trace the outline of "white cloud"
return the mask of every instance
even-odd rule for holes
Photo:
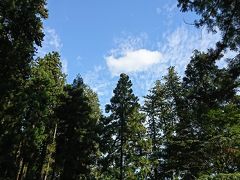
[[[125,72],[129,74],[131,79],[133,83],[134,92],[141,97],[141,96],[146,95],[147,91],[151,88],[153,84],[157,79],[161,79],[163,75],[167,74],[167,68],[174,65],[179,75],[183,76],[186,66],[189,62],[193,52],[196,49],[203,51],[207,50],[209,48],[214,48],[216,43],[220,38],[220,34],[208,34],[206,29],[200,30],[190,30],[185,26],[187,25],[183,25],[170,32],[164,34],[162,40],[159,42],[151,43],[153,44],[147,46],[147,35],[143,36],[135,37],[128,37],[124,40],[119,41],[118,47],[110,51],[110,55],[105,58],[109,70],[113,75],[117,75],[121,72]],[[156,47],[154,51],[148,50],[148,47]],[[143,56],[140,52],[145,52]]]
[[[113,75],[118,75],[123,72],[125,73],[129,73],[134,72],[144,71],[151,67],[152,65],[157,64],[159,63],[162,58],[162,56],[160,52],[156,51],[152,51],[145,49],[137,49],[139,50],[134,50],[125,52],[123,56],[117,57],[116,57],[113,55],[112,55],[105,57],[106,62],[108,67],[112,74]]]
[[[107,67],[95,67],[94,70],[88,72],[84,78],[93,89],[99,93],[100,101],[102,105],[106,104],[112,96],[112,91],[116,85],[118,77],[116,75],[123,71],[128,73],[133,84],[134,93],[138,96],[142,103],[142,96],[146,95],[156,80],[162,79],[162,76],[166,74],[168,66],[175,66],[176,69],[180,76],[183,76],[187,65],[189,62],[194,50],[196,49],[201,51],[205,51],[210,48],[214,48],[216,43],[221,37],[220,33],[214,34],[208,33],[207,30],[192,29],[187,25],[183,24],[183,25],[170,32],[163,34],[161,41],[150,43],[147,34],[142,34],[139,36],[126,36],[126,38],[120,39],[122,38],[115,39],[116,47],[111,50],[108,56],[105,57]],[[230,57],[231,53],[227,53],[225,57]],[[149,68],[147,64],[143,64],[147,62],[149,63]],[[148,50],[153,49],[155,50]]]

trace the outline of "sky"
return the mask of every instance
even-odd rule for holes
[[[49,11],[49,18],[44,21],[44,31],[45,35],[42,48],[38,48],[38,56],[44,56],[47,52],[56,51],[60,53],[63,66],[63,70],[67,75],[67,82],[71,83],[78,73],[81,75],[86,83],[98,94],[102,108],[108,102],[112,96],[112,92],[115,87],[121,73],[127,73],[132,81],[135,95],[139,96],[141,102],[156,80],[161,79],[166,74],[168,66],[175,66],[179,76],[183,76],[186,66],[190,60],[193,50],[196,49],[203,51],[215,46],[220,37],[219,33],[214,34],[210,33],[204,28],[198,29],[191,24],[199,17],[195,14],[190,12],[182,13],[178,7],[177,8],[177,0],[112,0],[48,0],[47,8]]]

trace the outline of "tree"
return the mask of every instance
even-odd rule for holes
[[[146,129],[143,124],[145,120],[145,118],[143,114],[139,112],[140,106],[138,103],[138,98],[133,94],[133,90],[131,88],[132,84],[129,78],[126,74],[121,74],[117,86],[114,90],[114,96],[110,99],[111,103],[106,106],[106,112],[111,112],[109,117],[108,126],[112,128],[108,130],[110,130],[111,142],[111,148],[106,154],[106,158],[110,160],[108,166],[112,171],[111,177],[114,178],[123,179],[127,178],[132,179],[142,178],[146,177],[149,172],[149,163],[146,157],[146,154],[148,150],[149,142],[145,135]]]
[[[62,100],[63,104],[59,108],[57,112],[59,120],[58,126],[57,137],[56,164],[55,164],[57,169],[56,173],[60,174],[60,179],[68,179],[91,178],[91,167],[94,165],[96,158],[95,158],[97,150],[97,123],[100,117],[100,113],[98,101],[96,94],[87,86],[83,83],[83,79],[81,77],[77,77],[74,81],[72,85],[67,85],[65,88],[68,96],[64,96]]]
[[[224,169],[224,173],[236,170],[236,162],[232,161],[233,157],[226,153],[226,149],[237,146],[229,144],[236,144],[236,140],[230,138],[230,130],[237,125],[238,113],[238,105],[230,105],[235,101],[236,91],[239,85],[239,81],[237,77],[233,75],[231,67],[220,69],[217,66],[210,53],[201,53],[195,50],[195,53],[187,67],[183,81],[183,85],[184,91],[182,104],[179,113],[179,122],[176,128],[176,135],[171,146],[178,150],[174,153],[178,154],[175,160],[178,165],[178,170],[183,178],[195,178],[205,173],[221,173]],[[227,162],[221,163],[222,159],[228,160]],[[227,122],[221,118],[223,117],[227,119]],[[230,118],[230,119],[226,118],[227,113]],[[238,137],[238,132],[234,138]],[[232,109],[228,107],[236,107]],[[235,112],[232,114],[229,112]],[[213,154],[219,154],[216,156]],[[232,169],[229,167],[235,167]]]
[[[184,106],[182,98],[183,98],[183,91],[182,84],[178,75],[174,67],[170,67],[168,68],[168,72],[163,78],[164,82],[163,86],[164,96],[164,102],[165,106],[162,113],[163,124],[162,128],[163,134],[163,140],[162,157],[163,159],[161,171],[161,175],[167,178],[172,178],[177,175],[177,170],[176,166],[177,165],[174,157],[176,157],[175,150],[176,150],[174,146],[172,146],[174,141],[172,141],[176,138],[177,134],[177,130],[181,115],[184,113]]]
[[[26,104],[25,115],[23,118],[23,134],[22,141],[26,143],[26,147],[22,146],[23,151],[28,151],[26,154],[29,159],[28,164],[28,169],[26,173],[27,178],[31,179],[41,177],[43,177],[43,172],[46,173],[43,169],[45,164],[49,164],[47,158],[51,153],[50,146],[55,143],[54,137],[54,133],[56,130],[57,124],[57,120],[55,116],[55,109],[59,106],[60,100],[60,96],[64,93],[63,89],[65,82],[65,76],[62,72],[62,67],[59,54],[55,52],[47,54],[44,58],[38,58],[35,65],[32,66],[32,73],[25,91],[26,96]]]
[[[36,179],[43,176],[42,174],[43,168],[44,163],[46,162],[47,150],[48,145],[52,143],[52,139],[55,129],[56,119],[54,116],[54,112],[56,108],[59,104],[59,97],[63,92],[63,88],[65,81],[65,76],[62,72],[62,68],[59,54],[55,52],[47,54],[44,58],[38,58],[34,64],[32,64],[31,73],[23,93],[22,94],[22,100],[21,100],[24,104],[24,112],[21,117],[21,130],[19,131],[20,139],[17,162],[18,162],[18,174],[17,176],[20,180],[24,175],[28,179]],[[28,169],[24,172],[23,171],[24,169]]]
[[[1,70],[0,74],[1,84],[1,96],[5,95],[6,92],[22,85],[23,81],[27,78],[30,72],[30,63],[33,59],[33,57],[35,50],[35,46],[41,46],[41,42],[44,35],[42,31],[42,18],[47,18],[48,14],[45,8],[46,0],[31,0],[27,2],[19,0],[12,0],[10,1],[4,0],[0,2],[0,60],[1,58],[0,66]]]
[[[155,82],[155,86],[150,90],[148,95],[144,97],[145,99],[143,109],[147,116],[148,135],[152,142],[151,151],[149,158],[151,162],[152,169],[151,176],[152,179],[158,179],[161,177],[160,172],[162,155],[163,135],[163,128],[165,120],[163,116],[163,114],[165,110],[165,94],[163,85],[159,80]]]
[[[198,151],[203,155],[205,162],[201,167],[206,167],[198,171],[217,174],[220,173],[230,173],[238,171],[239,167],[234,164],[238,164],[232,159],[235,159],[239,148],[236,143],[239,136],[238,123],[239,107],[236,102],[236,93],[239,86],[239,80],[240,70],[239,66],[240,58],[239,54],[240,42],[239,34],[240,20],[240,7],[238,2],[225,0],[221,1],[217,0],[209,1],[204,0],[200,1],[195,0],[191,1],[187,0],[178,0],[178,5],[183,12],[190,11],[194,11],[202,17],[194,22],[197,27],[206,26],[209,31],[215,32],[220,31],[223,38],[216,44],[216,49],[209,49],[206,54],[195,51],[194,56],[188,66],[186,72],[186,77],[184,78],[184,82],[187,95],[185,99],[191,107],[188,113],[193,122],[191,126],[193,125],[196,136],[202,147],[199,146]],[[215,64],[216,60],[221,59],[226,49],[229,49],[236,52],[236,56],[231,59],[227,59],[228,67],[220,69]],[[229,149],[234,150],[235,153],[229,153]]]
[[[213,1],[205,0],[178,0],[178,7],[180,7],[182,12],[191,11],[195,11],[201,17],[199,20],[195,20],[195,25],[198,27],[206,26],[210,32],[211,31],[216,32],[218,29],[222,34],[222,39],[217,45],[220,51],[228,47],[233,50],[237,51],[240,47],[240,20],[239,22],[240,16],[240,6],[237,0],[231,0],[233,1],[225,0],[211,0]]]
[[[21,129],[21,115],[22,117],[24,107],[21,101],[21,95],[25,85],[26,81],[29,77],[30,71],[30,62],[32,61],[36,46],[40,46],[43,38],[42,25],[42,19],[47,17],[47,11],[45,8],[45,0],[32,0],[28,1],[14,0],[9,1],[7,0],[0,1],[0,120],[1,118],[0,137],[0,176],[4,178],[13,178],[16,174],[17,168],[17,164],[15,160],[19,148],[18,146],[20,141],[19,132]]]

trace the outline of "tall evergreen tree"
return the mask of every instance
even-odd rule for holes
[[[195,0],[191,1],[187,0],[178,0],[179,4],[178,5],[182,11],[194,11],[202,17],[194,22],[197,27],[207,26],[208,30],[215,32],[220,30],[222,38],[216,45],[216,49],[211,49],[206,53],[195,52],[195,56],[190,63],[186,71],[185,88],[188,89],[186,98],[189,103],[193,104],[193,108],[190,108],[192,113],[190,113],[195,122],[194,124],[195,132],[197,129],[198,138],[202,139],[206,144],[202,146],[202,154],[207,154],[203,159],[209,159],[202,166],[206,167],[205,172],[215,174],[223,172],[235,172],[237,169],[234,162],[230,159],[234,158],[229,156],[226,150],[230,143],[236,142],[236,137],[239,137],[239,129],[235,127],[239,115],[238,110],[239,108],[235,101],[236,93],[236,89],[239,88],[239,80],[240,70],[239,66],[240,58],[239,54],[240,42],[239,33],[240,19],[240,7],[238,1],[230,1],[226,0],[220,1],[216,0],[210,1],[199,1]],[[236,57],[227,60],[228,64],[228,68],[218,69],[214,61],[221,59],[224,52],[228,48],[236,52]],[[235,155],[238,154],[238,146],[230,145],[230,149],[234,149]],[[229,138],[231,130],[228,129],[234,129],[234,138]],[[217,178],[225,178],[225,175],[221,176]],[[225,116],[225,120],[221,118]],[[216,157],[213,152],[218,155]],[[237,177],[234,175],[230,177]]]
[[[112,171],[111,178],[124,179],[126,178],[131,179],[144,179],[147,175],[149,171],[149,163],[146,158],[146,153],[148,150],[149,142],[145,135],[146,129],[143,124],[145,119],[144,115],[139,112],[140,106],[138,102],[138,98],[133,94],[132,84],[129,78],[126,74],[121,74],[117,86],[114,90],[114,95],[111,99],[111,104],[106,105],[106,112],[111,112],[108,123],[108,126],[112,128],[108,130],[112,133],[110,135],[112,139],[110,143],[111,149],[107,152],[105,158],[110,159],[108,166]]]
[[[232,50],[239,51],[240,45],[240,28],[239,30],[240,23],[239,18],[240,20],[240,6],[238,0],[210,0],[212,1],[204,0],[178,0],[178,7],[180,7],[183,12],[189,11],[193,11],[200,15],[200,19],[195,21],[195,25],[198,27],[206,26],[209,31],[217,32],[215,31],[221,31],[222,37],[221,41],[217,42],[217,48],[219,52],[228,47]]]
[[[148,95],[144,97],[145,99],[144,103],[143,110],[146,113],[147,117],[148,137],[149,136],[152,142],[151,152],[149,156],[149,158],[151,162],[151,170],[152,168],[151,177],[153,179],[159,179],[161,175],[160,176],[161,160],[162,156],[163,134],[163,127],[162,127],[164,119],[163,121],[163,117],[162,115],[164,111],[165,107],[165,97],[163,86],[159,80],[155,82],[155,86],[150,90]]]
[[[163,87],[164,93],[164,108],[162,114],[163,123],[162,127],[163,135],[163,142],[162,155],[163,159],[162,166],[161,175],[166,178],[172,178],[176,176],[177,176],[176,167],[176,162],[173,157],[177,155],[174,153],[175,149],[172,145],[173,139],[176,138],[177,128],[177,126],[180,120],[180,115],[185,112],[183,112],[183,106],[182,102],[183,92],[182,85],[179,77],[174,67],[168,67],[168,72],[163,78],[164,83]]]
[[[28,1],[14,0],[9,1],[7,0],[0,1],[0,117],[1,121],[0,134],[0,176],[3,178],[11,178],[15,177],[17,169],[17,164],[15,160],[18,153],[20,139],[19,132],[21,129],[21,118],[23,113],[24,105],[21,100],[21,93],[23,90],[30,73],[30,62],[32,61],[36,46],[40,46],[43,38],[42,25],[42,19],[47,17],[47,11],[45,8],[45,0],[32,0]]]
[[[81,77],[77,77],[74,81],[72,85],[67,85],[66,88],[67,96],[63,97],[63,103],[58,110],[58,115],[59,121],[57,134],[56,167],[56,173],[54,176],[60,175],[60,179],[83,179],[87,179],[91,178],[91,169],[95,162],[95,158],[97,150],[97,122],[100,117],[100,113],[98,101],[96,94],[87,86],[83,83],[83,79]]]
[[[184,95],[181,108],[184,111],[179,111],[179,122],[176,129],[176,137],[171,145],[177,149],[176,154],[180,154],[176,158],[180,175],[185,178],[191,178],[193,179],[205,173],[220,173],[219,168],[217,168],[218,172],[215,170],[219,159],[214,162],[212,158],[215,157],[213,153],[225,151],[227,143],[221,140],[228,138],[225,133],[221,133],[220,129],[226,132],[228,125],[226,124],[218,118],[218,121],[214,120],[216,117],[213,112],[220,112],[227,107],[230,102],[230,105],[235,98],[236,93],[236,89],[239,85],[238,78],[232,76],[231,67],[227,68],[219,69],[210,53],[201,53],[195,50],[195,53],[187,67],[183,81]],[[227,123],[236,124],[237,116],[235,116]],[[234,166],[229,160],[229,164],[223,166],[228,167]],[[214,146],[220,142],[222,143],[216,147]],[[215,152],[210,150],[215,147]],[[218,143],[216,143],[215,139],[218,139]],[[237,115],[237,109],[235,109],[236,115]],[[220,116],[224,117],[224,113]],[[220,127],[225,127],[224,130]]]
[[[25,89],[26,100],[22,99],[26,103],[22,123],[21,151],[20,151],[23,156],[21,158],[23,163],[28,164],[26,174],[26,178],[31,179],[38,178],[43,176],[42,172],[46,173],[43,169],[45,163],[48,164],[47,159],[49,152],[50,144],[54,143],[53,138],[57,122],[54,112],[59,105],[60,101],[60,97],[63,93],[63,89],[65,82],[65,76],[62,72],[62,68],[59,54],[55,52],[47,54],[44,58],[38,58],[36,62],[32,67],[32,72],[26,88]]]
[[[150,136],[152,140],[152,152],[151,156],[153,169],[152,175],[152,179],[157,179],[172,178],[173,175],[176,174],[175,166],[175,162],[170,159],[176,154],[172,153],[171,144],[173,138],[174,138],[176,131],[176,125],[179,121],[178,112],[179,104],[182,93],[181,84],[178,76],[173,67],[169,67],[167,75],[163,77],[164,84],[157,80],[155,86],[150,90],[150,94],[145,97],[144,111],[148,114],[148,127]],[[154,162],[156,163],[154,167]]]

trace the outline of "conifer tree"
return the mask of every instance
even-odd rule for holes
[[[166,178],[172,178],[177,175],[176,174],[176,163],[172,157],[175,157],[176,155],[174,152],[175,148],[172,148],[171,143],[172,145],[173,140],[176,136],[177,126],[180,120],[180,115],[184,113],[182,104],[182,100],[183,92],[182,85],[180,81],[180,78],[176,72],[174,67],[169,67],[168,69],[168,73],[163,77],[164,85],[163,83],[164,99],[164,107],[162,110],[162,118],[163,124],[162,126],[163,138],[162,159],[163,157],[161,177],[162,175]]]
[[[30,63],[34,60],[35,47],[40,46],[44,35],[42,31],[42,19],[47,18],[47,11],[45,7],[46,0],[31,0],[27,1],[17,0],[2,0],[0,3],[0,117],[1,121],[0,134],[0,177],[7,178],[16,178],[17,167],[16,156],[18,156],[18,150],[20,147],[20,143],[21,137],[19,136],[21,129],[21,120],[24,109],[24,104],[22,101],[22,93],[26,85],[26,81],[29,77],[30,73]]]
[[[182,94],[181,84],[178,76],[173,67],[168,68],[168,74],[163,77],[164,84],[157,80],[155,86],[150,90],[150,94],[145,97],[144,111],[148,114],[148,127],[150,136],[152,140],[152,154],[151,154],[153,170],[152,175],[152,179],[168,178],[172,177],[175,171],[174,165],[175,163],[171,161],[171,156],[176,156],[172,153],[171,144],[176,132],[176,125],[179,120],[178,113],[179,102]],[[155,167],[153,166],[155,162]]]
[[[54,177],[60,175],[60,179],[83,179],[87,179],[91,178],[91,170],[96,160],[96,154],[98,146],[97,143],[97,123],[100,117],[100,113],[98,101],[96,94],[87,86],[83,83],[83,79],[81,77],[77,77],[74,81],[72,85],[67,85],[65,89],[67,93],[67,96],[64,96],[62,100],[63,104],[59,108],[57,112],[59,120],[58,126],[57,137],[56,164],[55,172]]]
[[[21,179],[23,176],[27,179],[36,179],[42,176],[43,166],[46,160],[47,148],[50,143],[50,139],[52,139],[56,122],[56,118],[54,118],[54,112],[59,103],[59,97],[63,92],[63,86],[65,82],[65,77],[61,70],[62,70],[59,54],[57,53],[49,53],[43,58],[38,58],[34,64],[32,64],[31,73],[26,86],[22,95],[22,102],[24,102],[24,112],[21,117],[21,131],[19,131],[19,135],[21,138],[18,151],[18,155],[17,159],[18,167],[17,179]]]
[[[149,156],[149,158],[151,162],[151,177],[152,179],[156,179],[160,178],[160,164],[161,164],[160,160],[162,156],[162,152],[161,154],[162,149],[161,147],[163,143],[163,127],[162,129],[163,121],[162,112],[164,111],[165,105],[165,96],[163,88],[163,86],[159,80],[155,82],[155,86],[150,90],[148,95],[144,97],[145,99],[143,109],[147,116],[147,123],[148,131],[147,133],[150,138],[152,142],[151,153]]]
[[[232,159],[234,157],[227,156],[227,153],[222,153],[230,146],[226,140],[230,138],[226,135],[231,124],[236,126],[237,117],[233,116],[228,122],[228,126],[220,117],[224,117],[225,111],[227,112],[228,106],[237,108],[233,111],[237,113],[239,107],[230,105],[234,101],[238,84],[238,79],[232,75],[232,69],[231,67],[219,69],[215,63],[216,59],[212,57],[212,53],[201,53],[195,50],[195,53],[187,67],[183,80],[184,96],[182,103],[182,113],[179,113],[179,122],[176,131],[176,137],[172,144],[177,150],[176,154],[180,154],[175,158],[178,163],[179,173],[183,178],[191,178],[193,179],[205,173],[221,173],[225,168],[224,173],[233,171],[235,170],[225,170],[229,167],[235,167],[234,163],[230,161],[227,163],[220,163],[222,158],[225,159],[220,154],[228,157],[228,160]],[[220,112],[224,112],[218,118],[214,114]],[[221,157],[220,159],[212,160],[216,157]],[[230,144],[236,140],[231,141],[229,141]],[[222,169],[218,167],[221,164]],[[219,153],[217,156],[213,154]]]
[[[149,163],[146,157],[146,153],[148,152],[149,142],[145,135],[146,129],[143,124],[145,120],[144,115],[140,111],[140,106],[138,102],[138,98],[133,94],[132,86],[131,82],[126,74],[121,74],[117,86],[114,90],[114,94],[111,99],[111,103],[106,106],[106,111],[111,113],[109,117],[108,126],[112,128],[108,130],[110,130],[111,142],[111,149],[106,154],[106,158],[110,160],[108,166],[112,172],[110,176],[114,179],[123,179],[127,178],[132,179],[143,179],[148,176],[149,170]]]

